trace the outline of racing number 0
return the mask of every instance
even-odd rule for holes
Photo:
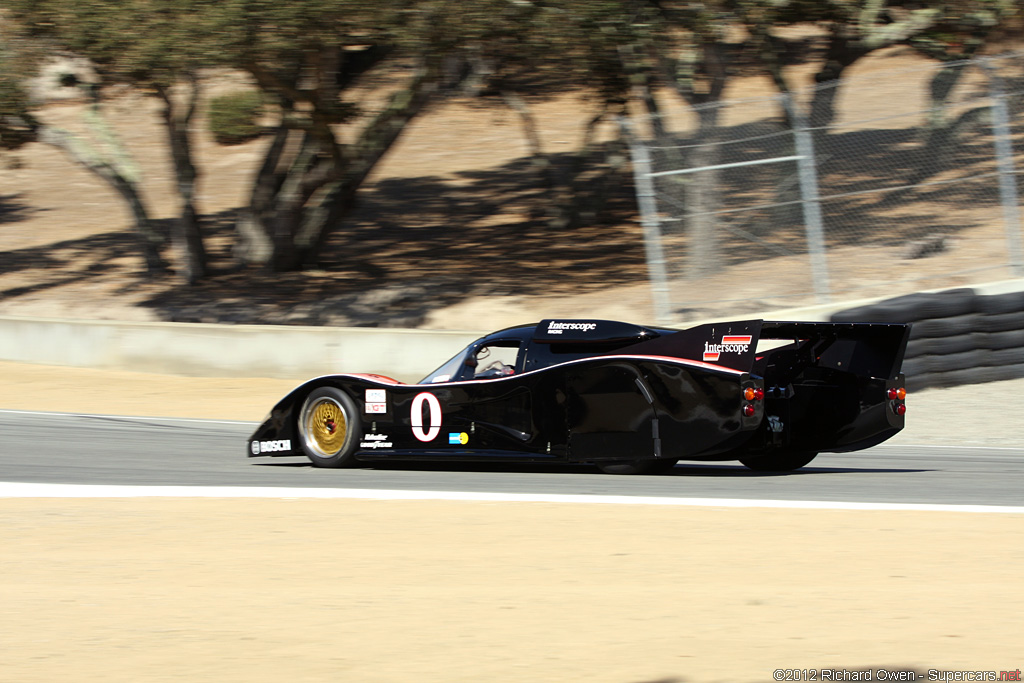
[[[442,417],[442,409],[439,401],[432,393],[424,392],[417,395],[413,400],[411,406],[411,423],[413,435],[421,442],[428,442],[434,440],[440,432]],[[429,428],[425,429],[423,403],[427,404],[429,415]]]

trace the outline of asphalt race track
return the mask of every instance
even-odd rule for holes
[[[655,476],[610,476],[584,466],[571,467],[457,464],[392,464],[374,469],[313,469],[305,458],[246,458],[246,438],[256,426],[252,423],[154,418],[134,418],[0,410],[0,481],[69,484],[343,488],[500,493],[686,497],[744,499],[1019,506],[1024,485],[1024,449],[998,449],[885,445],[855,454],[821,454],[811,465],[791,474],[757,474],[736,463],[680,463],[671,474]]]

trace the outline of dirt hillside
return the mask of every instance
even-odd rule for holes
[[[247,201],[248,185],[267,143],[265,139],[227,148],[214,143],[201,116],[196,124],[196,161],[201,173],[198,202],[214,275],[195,288],[182,287],[173,277],[145,279],[126,208],[108,187],[54,149],[36,143],[4,158],[0,174],[0,314],[74,318],[330,325],[374,325],[463,329],[490,329],[552,315],[620,317],[646,322],[653,320],[643,241],[630,186],[611,192],[604,220],[569,232],[552,232],[538,215],[537,188],[519,118],[499,100],[452,98],[440,101],[411,124],[365,185],[356,213],[330,241],[321,271],[278,275],[255,269],[229,273],[235,211]],[[141,168],[145,198],[163,230],[177,214],[173,178],[155,99],[121,93],[106,104],[106,115]],[[593,106],[578,92],[531,101],[545,153],[553,154],[576,149]],[[741,263],[698,285],[712,291],[728,283],[751,307],[765,310],[759,278],[750,276],[750,264]],[[898,49],[878,52],[854,65],[851,75],[927,65],[922,58]],[[832,267],[845,274],[864,268],[865,280],[890,276],[855,248],[836,254]],[[44,121],[73,130],[83,130],[79,103],[52,104],[42,111]],[[772,94],[773,88],[765,78],[736,78],[725,94],[726,99]],[[935,258],[913,262],[914,274],[935,275],[920,287],[962,283],[948,279],[949,264]],[[781,261],[772,268],[773,278],[806,270],[806,264]],[[207,96],[245,85],[239,78],[219,79],[208,89]],[[741,301],[723,305],[710,314],[745,310]],[[668,95],[663,99],[669,109],[686,109]],[[598,133],[605,139],[614,132],[610,121]],[[779,309],[810,302],[788,300]],[[876,104],[864,102],[866,114]]]

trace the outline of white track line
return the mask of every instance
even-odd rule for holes
[[[645,505],[704,507],[898,511],[993,513],[1024,514],[1024,506],[998,506],[976,505],[768,500],[721,498],[685,498],[641,496],[464,492],[458,491],[436,491],[273,487],[87,485],[7,482],[0,482],[0,498],[125,498],[148,497],[313,499],[347,499],[425,501],[535,502],[579,504]]]

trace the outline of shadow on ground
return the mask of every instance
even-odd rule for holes
[[[361,191],[355,211],[330,238],[316,270],[278,274],[263,268],[237,268],[233,258],[235,209],[202,218],[212,274],[194,287],[183,286],[173,275],[147,277],[142,271],[137,237],[127,230],[36,247],[0,252],[0,276],[0,302],[57,288],[93,287],[155,312],[156,319],[175,322],[418,327],[432,310],[476,296],[565,296],[646,283],[647,269],[630,173],[625,168],[586,189],[601,202],[600,211],[581,228],[553,229],[547,218],[552,203],[528,157],[494,169],[412,178],[380,180]],[[896,247],[908,239],[936,233],[956,235],[969,226],[947,215],[951,207],[995,199],[977,194],[974,184],[927,186],[878,199],[862,194],[872,187],[926,180],[920,170],[927,147],[915,143],[911,131],[877,129],[824,136],[818,144],[822,195],[836,197],[823,203],[826,242],[831,246],[870,245]],[[752,253],[762,254],[757,264],[767,268],[764,256],[806,253],[806,236],[797,205],[786,203],[771,209],[721,215],[717,227],[723,237],[714,268],[749,268]],[[723,200],[757,205],[787,199],[796,187],[794,171],[774,165],[757,172],[768,175],[759,185],[737,170],[722,172],[719,181]],[[723,153],[723,163],[787,152],[765,146],[780,123],[771,118],[722,130],[721,136],[746,140]],[[956,149],[930,161],[928,177],[958,168],[982,175],[991,163],[987,136],[974,130]],[[0,227],[26,219],[33,211],[14,195],[0,195]],[[680,221],[664,220],[666,243],[687,238]],[[569,155],[550,157],[557,169],[569,164]],[[853,160],[843,151],[851,148],[866,151]],[[893,213],[900,213],[900,230],[891,229]],[[168,233],[171,220],[158,221],[158,229]],[[680,136],[675,143],[694,142]]]
[[[462,462],[382,460],[361,462],[359,467],[366,469],[432,472],[570,474],[591,474],[603,477],[628,476],[631,480],[638,477],[761,478],[808,476],[830,474],[869,474],[918,473],[932,471],[927,469],[844,467],[820,467],[808,466],[792,472],[762,472],[751,470],[737,463],[699,463],[691,461],[682,461],[668,472],[645,475],[606,475],[595,465],[583,463]],[[275,468],[312,468],[312,463],[307,460],[296,460],[290,458],[279,461],[252,461],[251,465]]]
[[[137,237],[130,232],[113,232],[37,247],[0,252],[0,274],[21,274],[14,284],[0,290],[0,301],[63,286],[106,283],[115,296],[131,297],[165,321],[274,324],[416,327],[432,309],[478,295],[522,296],[572,294],[645,281],[646,270],[642,243],[631,223],[635,209],[628,181],[603,197],[602,219],[582,228],[552,231],[538,207],[541,194],[525,159],[494,171],[382,181],[363,192],[353,216],[332,235],[316,270],[279,274],[264,268],[238,268],[232,258],[236,210],[204,216],[202,226],[212,274],[194,287],[181,286],[172,275],[147,277],[141,270]],[[16,221],[27,210],[11,198],[3,198],[2,221]],[[168,234],[172,220],[156,221],[158,229]]]

